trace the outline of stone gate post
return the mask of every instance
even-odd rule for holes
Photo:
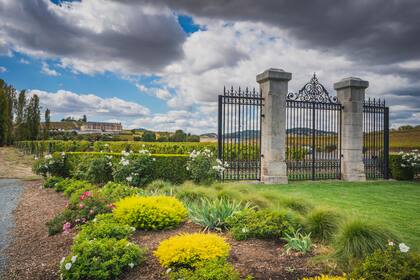
[[[285,162],[286,150],[286,98],[288,91],[288,81],[292,79],[292,74],[283,70],[270,68],[262,73],[257,75],[256,80],[260,85],[260,89],[264,100],[264,105],[262,108],[262,116],[261,131],[262,135],[261,144],[261,182],[269,184],[287,184],[288,182],[286,160]]]
[[[346,181],[365,181],[366,177],[364,169],[363,156],[363,104],[365,97],[365,90],[369,85],[368,81],[361,80],[360,78],[349,77],[335,83],[334,88],[337,92],[337,97],[342,106],[343,106],[341,122],[342,127],[341,128],[342,133],[341,138],[342,155],[341,172],[342,179]]]

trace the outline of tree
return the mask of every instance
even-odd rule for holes
[[[23,90],[19,93],[15,107],[16,116],[15,125],[15,136],[18,141],[26,139],[27,134],[26,133],[25,111],[26,105],[26,92],[27,91]]]
[[[184,130],[176,130],[174,135],[170,137],[170,141],[175,142],[185,142],[186,140],[186,134],[182,131]]]
[[[31,98],[27,107],[25,111],[25,116],[27,127],[28,139],[30,140],[34,140],[38,139],[39,135],[40,125],[40,113],[39,102],[39,98],[36,94],[31,97]]]
[[[0,79],[0,146],[3,146],[7,144],[8,128],[8,115],[9,111],[8,104],[8,99],[5,92],[4,87],[4,81]]]
[[[154,132],[150,131],[145,131],[142,137],[142,141],[148,142],[152,142],[156,141],[156,134]]]
[[[43,131],[44,135],[44,140],[47,140],[49,135],[50,127],[50,110],[47,108],[45,112],[45,123]]]
[[[87,120],[87,116],[85,115],[83,115],[82,122],[85,122],[86,124]]]

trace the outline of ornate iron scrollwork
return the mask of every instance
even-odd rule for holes
[[[306,84],[296,93],[291,92],[287,96],[287,100],[298,101],[314,102],[321,103],[337,103],[337,96],[330,96],[328,92],[322,84],[318,80],[315,73],[314,74],[310,81]]]

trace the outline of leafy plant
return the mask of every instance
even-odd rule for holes
[[[154,254],[158,259],[160,263],[163,267],[176,269],[181,268],[193,268],[202,263],[200,262],[220,259],[224,259],[228,257],[230,248],[229,244],[225,242],[224,238],[214,234],[194,233],[192,234],[184,234],[171,237],[161,242]]]
[[[135,230],[135,228],[128,225],[122,224],[118,222],[114,219],[112,214],[101,214],[96,216],[94,220],[91,221],[87,224],[83,225],[81,230],[75,238],[73,242],[78,243],[88,240],[93,240],[97,239],[110,238],[121,239],[128,238]]]
[[[194,150],[190,154],[190,158],[186,165],[187,170],[191,173],[191,177],[194,182],[198,184],[210,184],[222,176],[223,173],[228,166],[226,162],[225,164],[215,157],[213,152],[209,149],[205,149],[201,151]]]
[[[48,234],[50,235],[54,235],[59,233],[63,231],[63,225],[68,222],[73,222],[77,217],[77,213],[66,208],[65,210],[57,215],[51,220],[46,223],[46,224],[48,228]]]
[[[60,265],[60,269],[63,279],[75,280],[90,279],[114,279],[120,275],[126,270],[135,266],[141,263],[145,260],[146,250],[124,239],[120,240],[106,238],[106,239],[87,240],[77,243],[72,246],[71,252],[67,257],[63,258]]]
[[[39,159],[34,163],[33,167],[33,171],[37,174],[41,175],[44,177],[52,176],[65,177],[69,176],[69,167],[66,161],[66,157],[65,153],[54,153],[53,155],[49,154],[44,156],[44,158]]]
[[[312,246],[312,242],[310,237],[310,233],[305,235],[300,232],[300,228],[293,233],[293,235],[289,235],[288,233],[284,233],[285,237],[281,239],[285,240],[287,243],[285,246],[287,254],[288,252],[289,254],[290,250],[296,251],[305,254],[311,250]]]
[[[200,263],[196,265],[195,269],[191,269],[183,268],[173,272],[169,273],[169,278],[172,280],[186,279],[191,280],[239,280],[241,279],[240,275],[231,264],[222,259],[218,259],[216,260],[208,261]]]
[[[385,250],[389,239],[390,240],[397,240],[394,234],[393,234],[386,229],[363,221],[364,220],[352,220],[343,225],[339,232],[334,246],[336,250],[335,255],[340,262],[350,264],[356,261],[361,260],[378,249]]]
[[[144,186],[153,180],[153,159],[148,151],[144,151],[136,155],[132,153],[123,153],[123,156],[120,161],[115,167],[113,174],[115,181],[119,183],[126,184],[137,187]]]
[[[377,250],[372,254],[366,257],[366,259],[354,269],[350,275],[350,279],[364,279],[368,280],[372,279],[379,280],[387,280],[400,279],[404,280],[415,279],[420,279],[420,255],[416,253],[402,251],[391,241],[385,250]]]
[[[123,199],[115,203],[115,208],[113,212],[114,216],[118,221],[135,227],[139,229],[152,230],[156,230],[175,227],[186,219],[187,215],[187,210],[183,204],[180,201],[173,197],[163,196],[153,196],[149,197],[132,196]]]
[[[312,277],[305,277],[301,280],[346,280],[348,279],[345,275],[343,276],[339,276],[329,275],[321,274],[323,275]]]
[[[103,196],[107,197],[110,201],[114,202],[126,197],[136,195],[139,193],[139,189],[134,187],[121,184],[112,182],[108,182],[105,186],[103,186],[100,190]]]
[[[55,188],[57,184],[61,182],[65,178],[54,176],[50,177],[48,177],[44,183],[44,188]]]
[[[235,239],[239,240],[243,240],[251,238],[259,238],[263,239],[272,238],[282,238],[286,233],[290,233],[294,232],[294,226],[293,219],[290,214],[284,211],[260,210],[256,211],[251,209],[247,209],[233,215],[227,219],[227,222],[230,232]]]
[[[228,199],[221,197],[223,198],[215,199],[201,198],[199,202],[193,203],[188,204],[189,218],[195,223],[203,226],[205,230],[216,230],[221,231],[226,229],[226,219],[236,213],[244,209],[249,208],[249,203],[245,204]]]
[[[306,231],[311,233],[311,236],[315,239],[321,242],[327,242],[332,240],[334,235],[338,231],[340,223],[342,217],[336,212],[332,210],[328,209],[324,209],[320,208],[322,209],[317,209],[309,213],[305,218],[304,222]]]
[[[104,185],[104,184],[113,180],[113,167],[112,156],[108,156],[93,158],[89,163],[89,165],[86,172],[86,179],[95,184]]]

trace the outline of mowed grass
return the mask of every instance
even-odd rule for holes
[[[372,222],[386,227],[397,234],[403,241],[416,251],[420,251],[420,182],[382,181],[356,183],[339,181],[317,182],[306,181],[304,182],[295,182],[285,185],[261,186],[261,190],[268,190],[277,192],[285,196],[290,196],[304,199],[311,202],[315,205],[332,207],[341,210],[350,217],[358,216]]]

